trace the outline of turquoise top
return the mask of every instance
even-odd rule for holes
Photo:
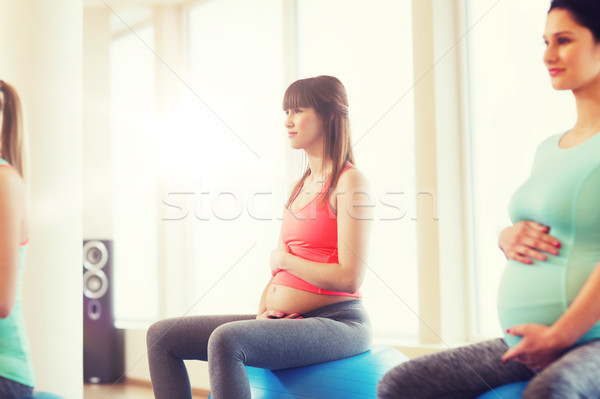
[[[35,386],[35,380],[33,368],[29,354],[29,345],[24,324],[22,309],[21,290],[22,280],[26,251],[26,243],[22,243],[19,249],[19,265],[18,284],[15,304],[9,316],[0,320],[0,376],[20,383],[29,386]],[[9,165],[4,159],[0,158],[0,165]]]
[[[510,259],[500,282],[498,297],[498,310],[500,322],[504,331],[513,325],[525,323],[535,323],[551,325],[564,313],[600,260],[600,132],[586,141],[572,148],[563,149],[558,146],[562,135],[551,136],[538,147],[531,175],[512,197],[509,208],[510,216],[513,223],[520,221],[534,221],[550,227],[549,234],[560,240],[562,245],[558,256],[549,255],[546,261],[534,260],[530,266]],[[600,321],[579,339],[578,343],[600,338]],[[510,347],[516,345],[521,338],[505,334],[505,340]]]

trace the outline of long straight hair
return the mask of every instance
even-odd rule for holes
[[[0,127],[1,145],[1,149],[0,156],[10,163],[23,178],[23,164],[22,149],[23,145],[22,122],[21,105],[19,97],[15,89],[10,85],[0,79],[0,111],[2,114],[2,126]]]
[[[286,90],[283,100],[283,109],[288,110],[298,108],[313,108],[322,119],[324,126],[324,164],[327,157],[332,163],[332,167],[329,187],[326,194],[322,200],[321,205],[326,203],[336,188],[339,177],[347,163],[355,164],[351,143],[350,126],[348,112],[348,103],[346,90],[340,80],[331,76],[318,76],[318,77],[302,79],[294,82]],[[287,202],[289,208],[298,191],[304,183],[307,177],[312,173],[308,164],[306,169],[299,181],[295,185]]]

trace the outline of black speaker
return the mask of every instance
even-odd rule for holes
[[[113,250],[112,241],[106,240],[84,240],[83,245],[83,289],[84,347],[84,381],[94,383],[116,382],[124,375],[124,331],[115,327],[113,307]]]

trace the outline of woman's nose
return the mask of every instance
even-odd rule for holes
[[[285,127],[292,127],[293,125],[291,114],[288,114],[285,119],[284,124]]]
[[[556,51],[554,46],[550,44],[546,47],[546,48],[543,55],[543,60],[545,64],[550,64],[556,61]]]

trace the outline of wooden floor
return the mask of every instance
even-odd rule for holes
[[[116,384],[84,384],[84,399],[155,399],[150,385],[142,383],[135,381],[137,382],[127,382]],[[194,394],[192,399],[206,399],[207,395],[198,394]]]

